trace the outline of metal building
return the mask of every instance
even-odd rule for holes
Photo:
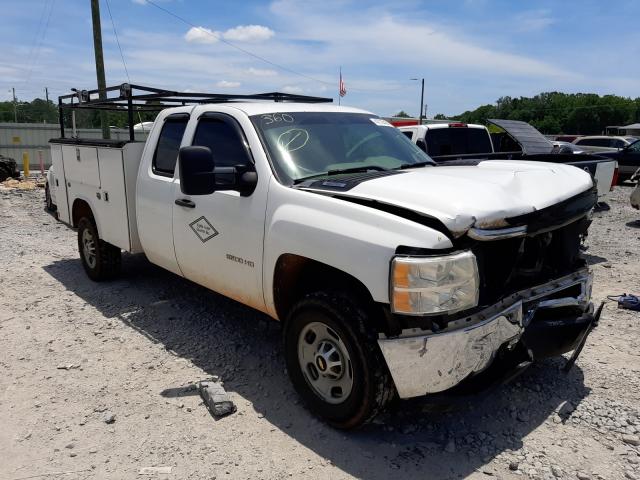
[[[0,123],[0,155],[15,159],[20,169],[22,168],[23,153],[29,153],[30,170],[36,170],[40,168],[41,157],[46,170],[51,164],[51,160],[48,141],[52,138],[58,138],[60,134],[60,128],[58,124],[31,123]],[[102,129],[77,129],[77,136],[84,138],[102,138]],[[111,128],[111,139],[128,140],[129,136],[128,130]],[[136,131],[136,140],[144,141],[146,137],[146,132]]]

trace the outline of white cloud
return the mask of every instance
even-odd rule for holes
[[[304,90],[301,87],[293,85],[286,85],[281,88],[281,91],[285,93],[296,94],[303,94]]]
[[[216,83],[215,86],[221,88],[236,88],[241,86],[241,83],[236,81],[231,81],[221,80]]]
[[[201,26],[197,27],[193,27],[188,30],[184,37],[187,42],[206,44],[212,44],[218,42],[221,37],[228,41],[241,42],[259,42],[267,40],[275,35],[274,31],[265,26],[255,25],[240,25],[222,32],[212,30]]]
[[[240,25],[233,28],[226,30],[223,35],[225,39],[230,41],[251,42],[258,42],[267,40],[271,38],[275,35],[274,31],[267,27],[259,25]]]
[[[515,17],[514,27],[517,31],[526,32],[534,32],[543,30],[556,22],[556,19],[551,16],[551,12],[545,8],[540,10],[535,10],[523,12]]]
[[[270,69],[262,69],[250,67],[247,71],[250,74],[260,77],[270,77],[278,75],[278,72],[274,70]]]
[[[220,36],[220,32],[213,31],[213,30],[202,27],[192,27],[187,32],[184,37],[187,42],[197,43],[204,44],[212,44],[217,42]]]

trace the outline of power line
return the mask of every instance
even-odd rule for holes
[[[33,55],[40,36],[41,30],[45,16],[46,11],[48,10],[49,0],[44,0],[42,9],[36,30],[34,35],[32,44],[27,57],[27,68],[30,66]]]
[[[117,45],[119,50],[125,72],[128,81],[131,85],[131,81],[121,46],[117,32],[114,20],[111,12],[109,0],[105,0],[106,2],[107,8],[116,40]],[[142,120],[139,109],[137,113],[140,123],[142,123]]]
[[[123,53],[117,32],[113,17],[111,12],[109,0],[105,0],[106,2],[107,8],[111,22],[115,37],[122,61],[126,76],[129,83],[131,83],[130,77],[128,71]]]
[[[221,35],[217,35],[210,31],[194,24],[193,23],[150,0],[146,0],[146,3],[151,5],[191,27],[196,29],[241,52],[265,63],[281,70],[307,79],[318,83],[334,87],[338,85],[334,83],[325,81],[297,71],[274,62],[266,58],[256,54],[225,39]],[[353,90],[363,92],[374,92],[381,93],[400,90],[405,87],[400,87],[396,89],[384,90],[374,90],[351,88]]]
[[[46,20],[40,41],[38,42],[33,59],[33,60],[30,64],[28,73],[25,79],[24,84],[28,84],[35,65],[39,56],[42,45],[46,37],[47,32],[53,10],[55,4],[55,0],[52,0]]]

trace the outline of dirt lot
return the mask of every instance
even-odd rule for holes
[[[0,188],[0,453],[0,479],[164,478],[177,479],[306,478],[424,478],[499,478],[640,479],[640,404],[640,312],[619,311],[612,302],[606,305],[599,328],[593,333],[575,368],[567,375],[559,371],[563,361],[547,361],[531,368],[515,382],[481,397],[470,398],[445,413],[424,400],[402,402],[374,424],[350,433],[336,431],[315,420],[300,404],[284,371],[278,325],[242,306],[151,265],[143,256],[124,256],[122,279],[97,285],[86,278],[77,255],[75,234],[42,211],[42,190],[18,192]],[[610,202],[611,211],[597,214],[590,233],[588,254],[596,275],[594,298],[640,290],[640,214],[628,206],[629,187],[618,188]],[[216,422],[208,413],[198,397],[180,387],[215,375],[221,376],[239,411]]]

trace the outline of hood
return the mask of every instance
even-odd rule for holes
[[[410,210],[439,219],[456,237],[462,235],[471,227],[489,229],[505,226],[505,219],[528,214],[554,205],[588,190],[594,185],[589,173],[572,166],[539,162],[498,160],[482,162],[476,166],[426,167],[408,171],[404,174],[384,176],[361,182],[347,191],[341,192],[340,196],[376,201]]]
[[[501,128],[515,141],[519,144],[522,150],[523,154],[527,155],[538,154],[550,154],[553,150],[553,144],[533,126],[526,122],[514,120],[488,119],[488,122]]]

